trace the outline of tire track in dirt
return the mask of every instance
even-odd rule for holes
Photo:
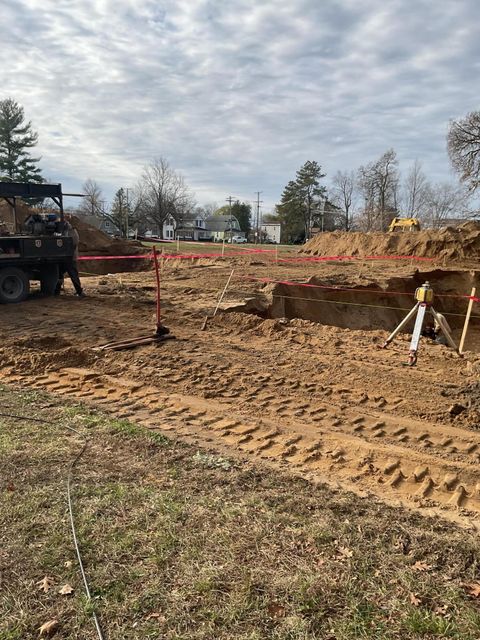
[[[339,405],[329,400],[333,392],[327,387],[324,398],[315,383],[303,384],[311,399],[302,402],[298,397],[298,380],[285,385],[297,392],[296,400],[270,391],[265,383],[272,381],[278,385],[279,378],[265,373],[252,382],[249,397],[239,407],[225,399],[221,401],[159,390],[156,386],[146,386],[140,381],[102,374],[95,370],[69,367],[39,375],[23,374],[10,377],[9,382],[31,385],[58,394],[94,403],[101,406],[118,418],[128,418],[150,429],[178,435],[186,440],[209,446],[234,449],[240,453],[288,468],[311,479],[333,478],[336,483],[355,490],[374,494],[385,500],[436,511],[452,519],[480,522],[480,486],[477,468],[480,460],[480,434],[442,425],[427,425],[423,422],[396,416],[381,410],[389,403],[366,397],[363,406]],[[250,402],[262,414],[261,418],[253,416]]]
[[[236,313],[217,316],[204,333],[199,331],[207,307],[213,309],[218,289],[224,286],[227,267],[212,287],[212,272],[185,279],[181,286],[170,285],[165,321],[177,338],[176,342],[133,352],[97,354],[91,348],[106,341],[135,336],[153,325],[153,306],[130,297],[136,285],[126,279],[128,290],[124,295],[107,296],[99,290],[82,302],[67,298],[31,301],[21,308],[2,307],[3,364],[0,374],[7,384],[29,385],[99,406],[118,418],[127,418],[146,427],[203,446],[288,469],[315,481],[325,481],[394,503],[400,503],[461,522],[480,524],[480,496],[478,466],[480,459],[480,433],[450,426],[448,391],[465,383],[465,365],[441,347],[423,346],[416,369],[401,367],[408,352],[408,342],[402,338],[385,352],[374,347],[382,333],[345,330],[295,321],[285,324]],[[210,300],[203,297],[203,285],[211,288]]]

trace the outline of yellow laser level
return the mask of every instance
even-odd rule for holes
[[[382,347],[386,348],[398,334],[402,330],[406,327],[409,322],[415,317],[415,321],[410,346],[408,365],[413,367],[417,361],[417,356],[422,330],[424,319],[426,314],[433,316],[434,321],[440,326],[443,334],[449,346],[458,353],[457,347],[450,334],[450,331],[444,317],[436,312],[432,304],[433,302],[434,292],[427,280],[422,286],[417,288],[415,292],[415,305],[400,323],[388,337]]]
[[[433,290],[430,286],[429,282],[427,280],[422,286],[416,289],[415,294],[415,301],[422,303],[430,304],[433,302],[434,294]]]

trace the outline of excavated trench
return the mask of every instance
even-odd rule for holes
[[[480,271],[454,271],[434,270],[426,272],[417,272],[411,277],[396,277],[385,280],[380,287],[378,281],[359,286],[346,282],[340,285],[327,282],[314,277],[303,283],[281,283],[266,287],[264,297],[250,300],[242,309],[245,313],[252,313],[264,318],[298,318],[343,328],[365,330],[393,330],[415,304],[414,293],[425,281],[429,281],[435,295],[433,306],[439,312],[445,314],[452,329],[456,335],[463,325],[471,288],[475,286],[480,293]],[[405,330],[410,331],[413,326],[413,320]],[[474,307],[473,314],[480,314]],[[472,324],[479,321],[473,319]]]

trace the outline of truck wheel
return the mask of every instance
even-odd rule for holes
[[[0,270],[0,303],[18,303],[25,300],[29,294],[30,286],[28,275],[23,270],[12,267],[8,267]]]
[[[40,279],[41,293],[46,296],[50,296],[54,295],[59,278],[59,270],[57,265],[52,265],[43,268],[40,275]]]

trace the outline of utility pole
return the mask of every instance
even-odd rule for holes
[[[230,196],[225,200],[229,203],[229,211],[230,221],[229,219],[230,227],[230,240],[231,240],[233,236],[232,231],[232,201],[234,201],[234,197]]]
[[[134,190],[131,188],[126,188],[126,236],[127,240],[129,236],[129,191],[130,191]]]
[[[262,192],[260,191],[256,191],[258,192],[255,192],[257,196],[256,203],[256,223],[255,228],[256,226],[255,239],[255,244],[260,241],[260,204],[264,202],[260,200],[260,195]]]

